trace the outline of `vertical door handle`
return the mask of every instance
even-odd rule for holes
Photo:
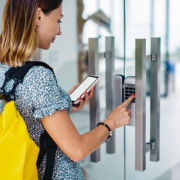
[[[114,97],[113,99],[114,89],[114,82],[115,60],[115,56],[114,37],[106,37],[106,54],[109,53],[109,54],[110,55],[105,57],[106,63],[106,118],[109,115],[114,108],[114,102],[113,104]],[[108,140],[106,142],[106,151],[108,154],[112,154],[115,153],[115,131],[113,131],[112,137]]]
[[[137,171],[142,171],[146,169],[146,40],[144,39],[136,39],[135,60],[135,90],[136,94],[135,109],[135,167]]]
[[[146,39],[136,39],[136,47],[135,62],[136,60],[135,75],[136,98],[135,107],[135,120],[136,118],[135,126],[136,130],[135,135],[136,143],[135,152],[136,158],[135,156],[136,170],[139,171],[144,171],[146,168],[146,152],[150,151],[150,160],[155,162],[159,161],[159,156],[160,142],[159,144],[160,136],[160,58],[161,60],[160,54],[161,38],[151,38],[151,56],[146,56]],[[151,116],[150,119],[150,123],[151,127],[150,132],[150,142],[146,144],[146,60],[151,61],[151,73],[150,104],[151,102],[150,111]]]
[[[150,161],[155,161],[155,162],[159,161],[160,157],[160,72],[161,54],[161,38],[151,38],[151,52],[152,54],[156,54],[156,60],[151,61],[151,77],[150,86],[151,84],[150,91],[150,104],[151,102],[150,109],[150,135],[151,141],[155,141],[155,148],[150,151]]]
[[[99,74],[99,59],[98,42],[98,38],[90,38],[89,41],[89,49],[88,53],[89,65],[89,74],[96,75],[98,76]],[[100,113],[99,96],[99,83],[97,83],[96,86],[94,93],[91,99],[90,100],[90,130],[93,130],[100,121]],[[97,150],[92,153],[91,152],[90,158],[91,162],[99,162],[100,160],[100,146]]]
[[[114,81],[114,68],[115,54],[114,41],[114,37],[106,37],[106,51],[102,53],[99,53],[98,48],[98,38],[89,38],[89,50],[88,54],[89,60],[89,73],[94,75],[99,75],[99,59],[104,58],[106,59],[106,116],[108,116],[113,109],[114,107],[113,101]],[[100,121],[100,117],[99,96],[99,84],[97,84],[93,96],[90,100],[90,130],[93,130],[96,126],[96,124]],[[106,142],[106,152],[111,154],[115,152],[115,134],[113,131],[113,134],[110,140]],[[96,151],[91,154],[91,162],[96,162],[100,161],[100,149],[99,147]]]

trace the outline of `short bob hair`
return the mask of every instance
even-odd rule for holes
[[[1,27],[0,42],[0,62],[11,66],[12,67],[22,66],[24,62],[28,60],[29,58],[33,56],[37,49],[39,44],[39,39],[36,30],[36,14],[38,7],[41,8],[44,13],[47,14],[54,10],[60,6],[63,0],[6,0],[6,3],[3,12]]]

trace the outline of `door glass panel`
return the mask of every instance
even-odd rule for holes
[[[151,0],[146,1],[140,0],[126,0],[127,6],[126,12],[127,14],[127,45],[126,50],[127,56],[125,65],[126,72],[126,76],[134,76],[135,74],[134,68],[135,62],[135,39],[140,38],[146,38],[146,54],[150,54],[150,38],[152,34],[155,37],[161,37],[161,71],[160,86],[161,90],[160,109],[160,162],[150,162],[150,152],[146,153],[146,170],[142,172],[135,171],[135,127],[126,126],[126,134],[125,138],[126,150],[126,180],[163,180],[180,179],[180,174],[177,169],[180,165],[180,159],[179,152],[180,146],[178,142],[178,137],[180,125],[179,120],[180,116],[178,112],[178,99],[180,96],[180,84],[179,82],[180,74],[178,70],[180,66],[178,60],[180,55],[178,54],[179,46],[178,40],[179,38],[178,27],[180,30],[180,27],[175,19],[179,11],[172,8],[177,6],[177,1],[170,1],[170,25],[169,38],[170,42],[167,50],[166,44],[166,0],[154,1],[154,14],[153,29],[151,29]],[[150,97],[148,92],[149,84],[147,81],[146,111],[146,142],[149,142],[150,138]],[[167,85],[165,80],[166,76],[166,66],[168,66],[168,78]],[[166,84],[168,88],[168,93],[167,97],[164,97],[165,89]],[[166,53],[168,49],[169,59],[166,58]],[[149,69],[149,64],[147,64],[147,74]]]
[[[99,52],[105,52],[105,37],[110,36],[115,36],[115,54],[116,58],[115,63],[116,74],[123,74],[124,66],[123,53],[124,49],[123,44],[123,2],[118,0],[94,0],[90,1],[88,0],[84,0],[84,7],[83,18],[88,19],[84,26],[83,35],[83,44],[88,47],[88,38],[95,38],[99,37]],[[86,175],[87,180],[107,179],[111,179],[115,180],[124,179],[124,159],[123,138],[124,140],[123,128],[119,128],[116,132],[116,153],[112,154],[106,154],[106,145],[105,141],[100,147],[101,151],[101,161],[97,163],[90,162],[90,155],[83,159],[80,163]],[[106,118],[105,114],[106,102],[105,75],[105,59],[101,59],[99,62],[99,73],[100,79],[99,83],[100,89],[100,121],[102,121]],[[89,114],[89,106],[88,104],[83,110],[78,112],[71,115],[71,118],[74,122],[80,133],[81,134],[90,131]],[[106,21],[107,19],[102,17],[104,16],[111,19],[110,24],[110,30],[100,22],[101,20]],[[100,21],[93,19],[98,17]],[[98,15],[99,10],[103,12]],[[86,76],[87,74],[83,75]]]

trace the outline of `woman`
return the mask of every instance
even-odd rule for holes
[[[110,133],[107,127],[103,125],[98,126],[93,130],[84,134],[80,135],[71,120],[69,114],[82,109],[85,104],[93,95],[94,89],[92,88],[89,94],[85,92],[85,99],[80,99],[80,104],[77,106],[72,106],[71,100],[67,92],[64,91],[61,87],[56,85],[56,80],[51,71],[41,66],[34,66],[26,75],[23,82],[17,86],[15,94],[15,102],[17,109],[20,113],[25,121],[30,136],[40,148],[40,137],[46,128],[46,130],[58,146],[53,172],[52,180],[67,179],[72,179],[83,180],[84,178],[82,171],[78,162],[79,161],[94,151],[106,140]],[[50,45],[56,38],[56,36],[62,34],[60,27],[61,20],[63,16],[62,11],[62,0],[7,0],[4,9],[2,21],[2,28],[0,38],[0,88],[5,81],[5,73],[12,67],[22,66],[24,62],[29,60],[35,52],[38,47],[45,50],[49,49]],[[108,117],[103,122],[107,124],[112,131],[119,127],[120,127],[129,123],[131,112],[126,108],[130,102],[135,98],[132,96],[120,106],[113,110]],[[38,171],[38,175],[40,180],[42,179],[45,171],[46,157],[45,157]],[[6,90],[10,91],[13,85],[13,81],[11,81],[6,86]],[[1,104],[0,109],[2,114],[3,109]],[[73,91],[77,84],[69,93]]]

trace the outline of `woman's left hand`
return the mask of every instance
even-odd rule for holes
[[[84,92],[84,96],[86,96],[84,98],[80,98],[79,100],[79,104],[75,105],[72,105],[71,113],[78,111],[83,109],[84,106],[87,102],[92,96],[94,92],[94,87],[92,87],[89,92],[90,93]],[[70,94],[76,89],[76,87],[81,83],[78,83],[67,93]]]

